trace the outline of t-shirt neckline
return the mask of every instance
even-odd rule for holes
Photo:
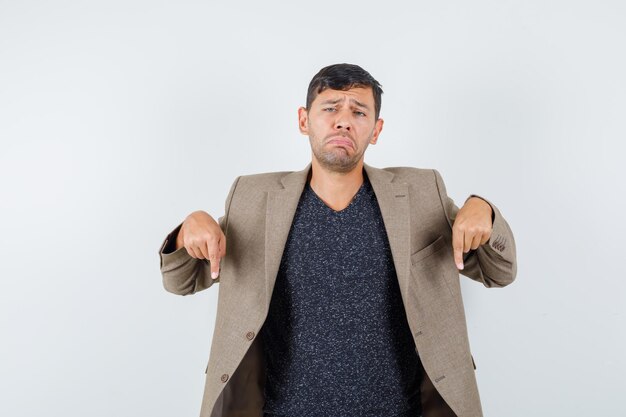
[[[364,193],[367,186],[368,180],[367,176],[364,173],[363,182],[346,207],[340,210],[335,210],[328,206],[315,192],[310,185],[310,181],[307,181],[307,187],[309,191],[317,202],[324,207],[333,214],[339,215],[344,213],[350,209],[360,197]]]

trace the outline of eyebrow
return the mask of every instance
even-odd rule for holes
[[[369,110],[369,107],[365,104],[358,101],[352,98],[350,100],[351,103],[355,104],[360,107],[362,107],[368,110]],[[343,101],[343,99],[329,100],[331,99],[327,100],[326,100],[321,103],[322,105],[329,104],[336,104],[342,101]]]

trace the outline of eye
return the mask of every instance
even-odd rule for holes
[[[328,108],[324,108],[323,111],[333,111],[336,109],[334,108],[330,107]]]
[[[366,116],[364,112],[359,111],[355,111],[355,115],[356,114],[363,117]]]

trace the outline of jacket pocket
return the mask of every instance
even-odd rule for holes
[[[444,248],[446,243],[442,235],[441,235],[432,242],[423,248],[417,251],[410,256],[411,265],[415,265],[426,258]]]

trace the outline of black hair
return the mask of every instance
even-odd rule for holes
[[[330,65],[323,68],[314,76],[309,85],[307,93],[306,104],[307,111],[310,110],[311,105],[317,95],[328,88],[336,90],[347,90],[351,88],[358,87],[371,88],[373,93],[375,106],[375,115],[376,121],[379,117],[381,105],[381,98],[383,91],[379,82],[374,79],[370,74],[358,65],[344,63]]]

